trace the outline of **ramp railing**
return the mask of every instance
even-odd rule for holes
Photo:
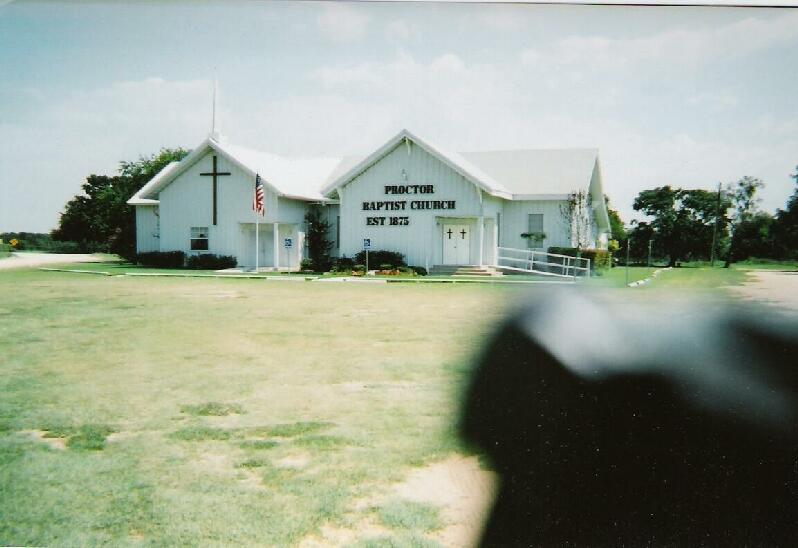
[[[496,268],[539,275],[576,279],[578,277],[590,277],[590,259],[579,257],[574,257],[567,255],[555,254],[534,250],[502,247],[498,247],[497,261]]]

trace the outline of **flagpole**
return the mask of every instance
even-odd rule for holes
[[[255,273],[259,272],[258,271],[258,256],[259,246],[258,242],[259,234],[258,236],[259,230],[259,221],[258,217],[259,215],[258,211],[255,211],[256,217],[256,221],[255,226],[256,224],[255,237],[255,248],[256,246],[255,253]]]

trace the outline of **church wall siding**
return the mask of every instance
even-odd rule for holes
[[[255,214],[251,208],[254,191],[254,178],[247,172],[214,151],[210,151],[160,192],[161,224],[160,250],[179,250],[189,253],[198,253],[190,251],[190,237],[191,227],[209,227],[209,249],[203,252],[236,256],[240,265],[248,265],[254,260],[254,232]],[[276,222],[301,225],[303,221],[306,202],[279,197],[266,185],[264,189],[265,216],[257,220],[264,225]],[[218,176],[217,199],[217,225],[213,226],[212,203],[212,177],[199,175],[212,171],[212,158],[217,155],[217,171],[232,173],[228,176]],[[265,266],[271,265],[273,242],[270,229],[267,242],[263,242],[264,252],[269,259]],[[298,260],[293,260],[291,266],[298,266]],[[259,235],[264,236],[264,226]]]
[[[503,212],[501,216],[501,239],[500,246],[505,247],[524,249],[529,248],[529,242],[520,235],[529,231],[529,214],[543,214],[543,227],[546,237],[541,245],[543,252],[552,246],[562,246],[566,247],[571,245],[567,228],[563,222],[560,206],[564,201],[552,200],[539,201],[529,200],[505,201]]]
[[[371,249],[384,249],[402,252],[409,264],[422,266],[440,264],[442,257],[442,217],[474,217],[482,215],[482,204],[478,188],[448,166],[416,145],[411,143],[409,155],[407,146],[403,143],[339,190],[341,199],[340,211],[341,223],[341,254],[351,257],[362,249],[363,238],[371,238]],[[412,200],[434,200],[455,201],[456,208],[448,210],[363,211],[363,202],[406,200],[408,209]],[[389,195],[385,192],[385,185],[434,185],[434,194]],[[383,217],[409,217],[409,226],[368,226],[366,217]],[[462,223],[473,225],[471,230],[476,230],[475,219],[464,219]],[[476,244],[472,248],[472,260],[476,259]],[[406,181],[402,174],[403,168],[408,176]]]
[[[135,207],[136,219],[136,249],[138,253],[159,251],[160,247],[158,219],[158,205],[140,205]]]

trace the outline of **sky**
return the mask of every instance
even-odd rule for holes
[[[133,160],[166,147],[196,147],[210,131],[214,70],[219,81],[218,122],[231,143],[285,155],[335,156],[370,152],[404,127],[451,150],[598,147],[606,193],[625,221],[642,217],[631,208],[638,191],[667,184],[688,188],[712,188],[750,174],[765,181],[760,207],[771,212],[783,206],[795,187],[790,177],[798,162],[798,9],[691,7],[565,6],[560,5],[288,2],[9,2],[0,0],[0,231],[48,231],[56,226],[60,212],[89,174],[114,174],[122,160]]]

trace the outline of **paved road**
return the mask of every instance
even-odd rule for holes
[[[793,310],[798,310],[798,272],[772,271],[751,271],[751,281],[739,286],[729,287],[733,293],[747,299],[761,301]]]
[[[103,258],[89,254],[56,254],[27,252],[25,253],[12,253],[11,257],[0,259],[0,270],[16,268],[26,268],[80,262],[99,262]]]

